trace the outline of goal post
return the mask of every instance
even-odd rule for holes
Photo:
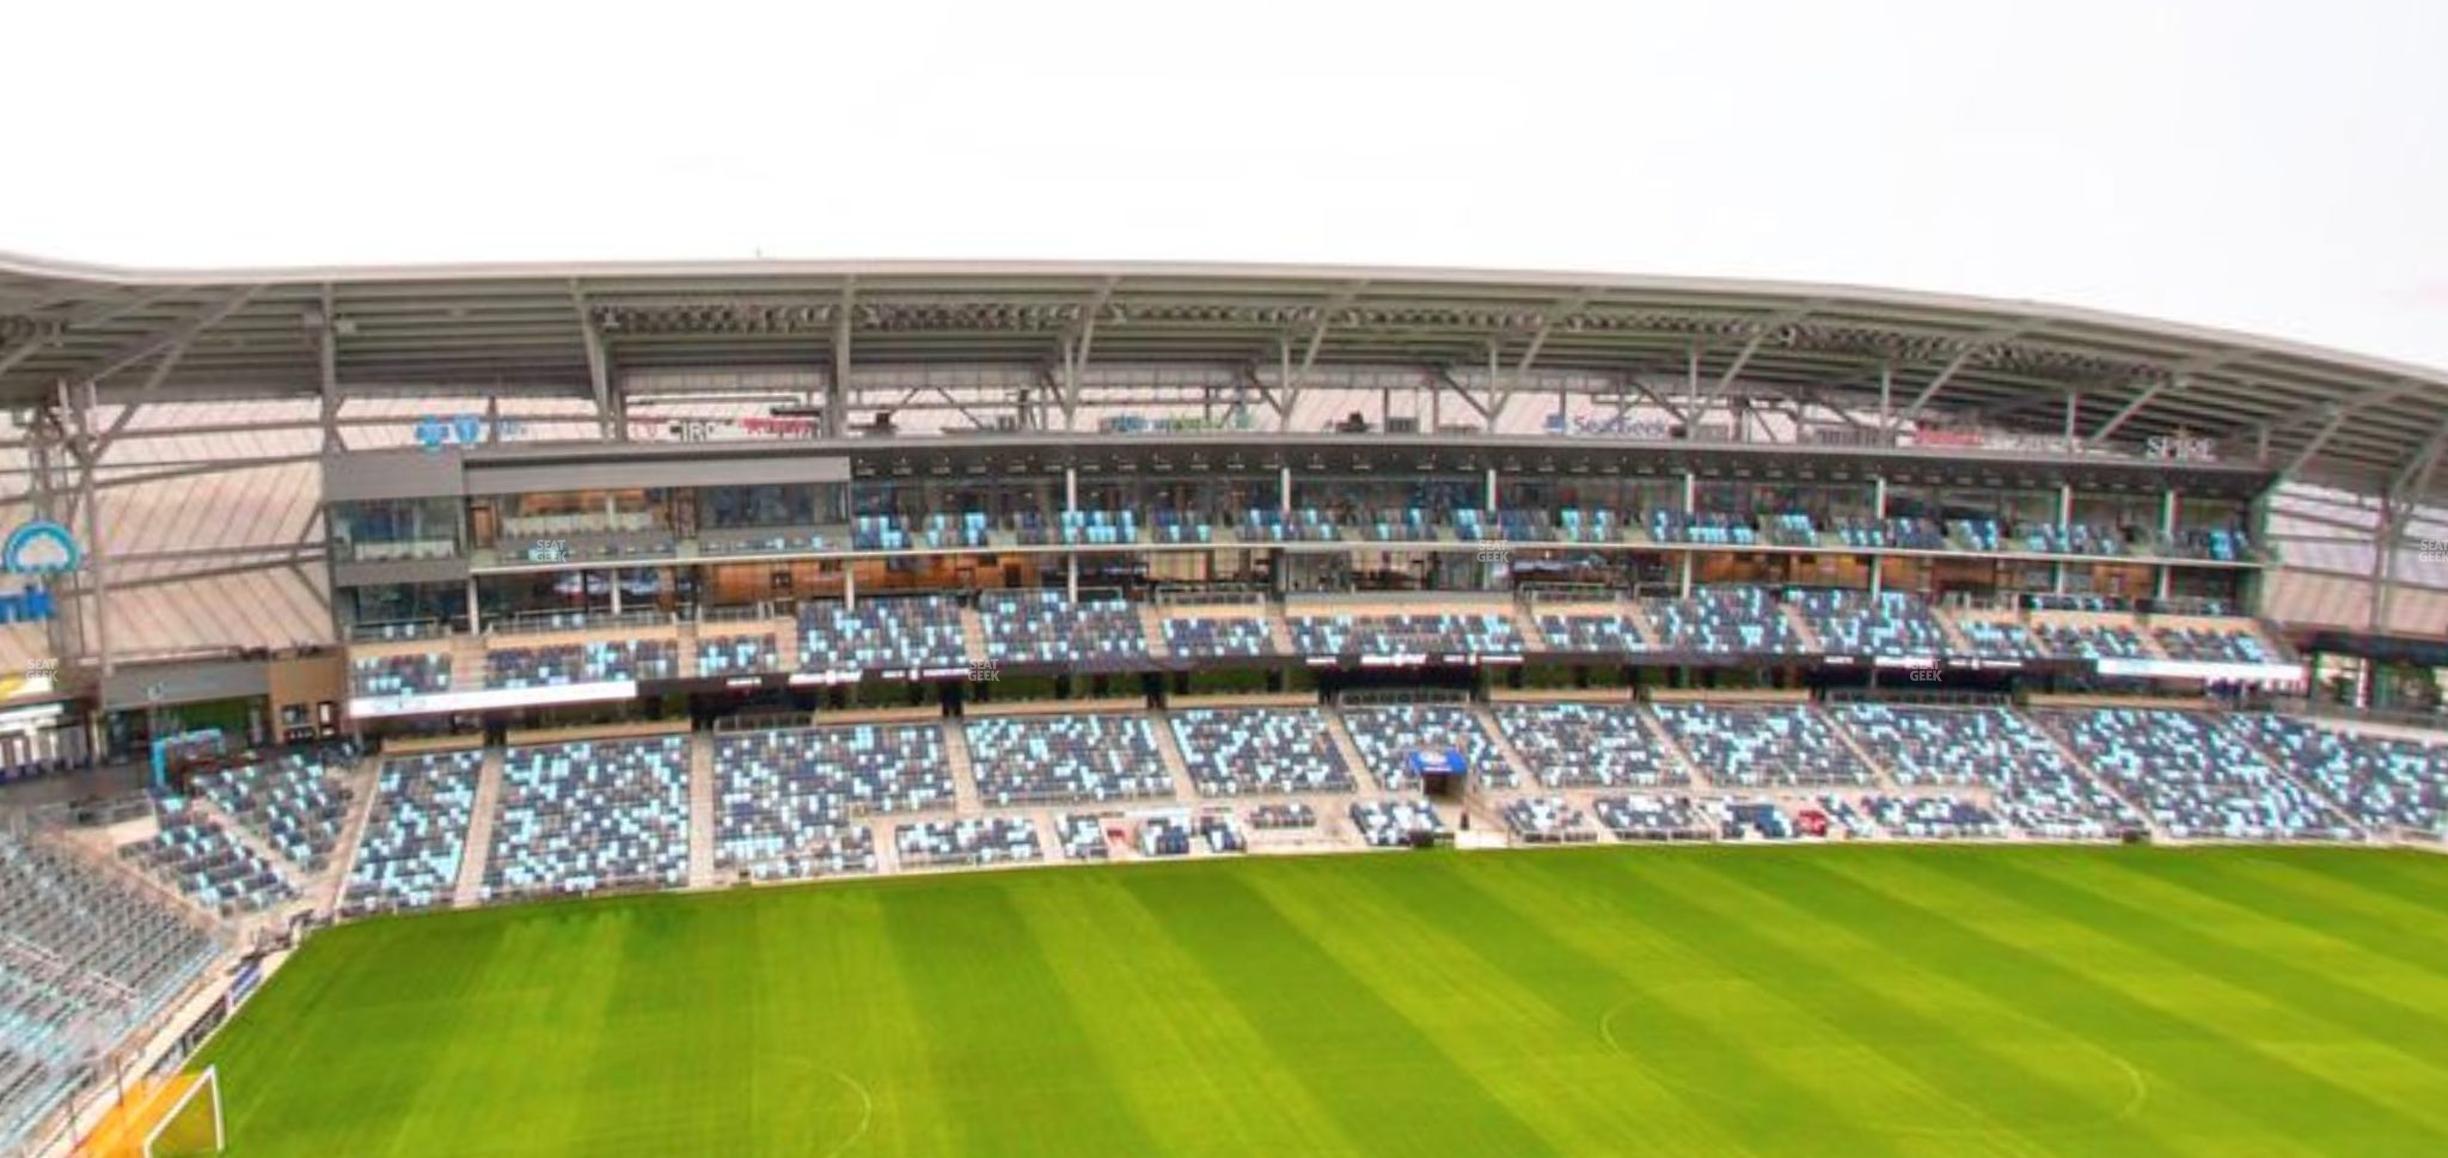
[[[175,1098],[146,1135],[141,1152],[144,1158],[176,1158],[180,1156],[218,1154],[222,1152],[226,1142],[217,1067],[208,1066],[200,1073],[188,1076],[184,1088],[177,1091]]]

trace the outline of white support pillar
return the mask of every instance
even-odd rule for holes
[[[1873,478],[1874,490],[1874,515],[1883,522],[1888,516],[1888,483],[1883,474]]]
[[[1498,472],[1495,468],[1491,467],[1486,470],[1485,499],[1488,510],[1492,512],[1501,509],[1499,498]]]
[[[481,635],[483,631],[481,622],[477,580],[471,575],[466,583],[466,613],[470,635]]]
[[[2059,500],[2057,506],[2057,520],[2060,526],[2068,526],[2072,524],[2073,504],[2073,489],[2070,483],[2061,483],[2059,489]],[[2068,565],[2061,561],[2052,565],[2052,590],[2062,595],[2068,588],[2069,572]],[[2068,430],[2071,437],[2073,411],[2069,406],[2068,417]]]
[[[1076,552],[1067,554],[1066,585],[1065,589],[1067,601],[1077,604],[1079,585],[1079,560]]]
[[[1066,513],[1075,513],[1078,508],[1078,480],[1076,467],[1066,467],[1064,471],[1064,509]]]
[[[1694,576],[1694,553],[1688,550],[1680,552],[1679,587],[1679,598],[1688,599],[1692,596]]]
[[[1683,478],[1684,484],[1683,488],[1681,513],[1689,517],[1696,509],[1696,490],[1697,484],[1695,472],[1686,471]]]
[[[608,572],[608,586],[611,613],[616,617],[622,614],[623,606],[620,571],[616,568]]]
[[[847,611],[855,612],[857,605],[857,593],[856,572],[854,567],[845,563],[843,570],[845,607]]]
[[[1288,517],[1293,507],[1293,489],[1291,468],[1287,465],[1281,468],[1279,474],[1279,513]]]

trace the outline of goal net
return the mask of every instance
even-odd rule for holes
[[[178,1156],[218,1154],[224,1149],[225,1138],[216,1067],[207,1067],[203,1072],[172,1079],[171,1095],[164,1104],[165,1108],[146,1135],[141,1152],[144,1158],[174,1158]]]

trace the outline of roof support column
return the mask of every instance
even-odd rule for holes
[[[75,413],[76,437],[82,448],[78,487],[85,539],[84,564],[91,581],[84,607],[92,622],[94,645],[101,675],[108,678],[115,670],[115,658],[110,642],[108,612],[108,553],[102,536],[98,493],[94,485],[98,453],[93,432],[97,390],[93,380],[85,382],[80,400],[72,400],[63,384],[60,399],[62,413]]]
[[[852,318],[854,310],[854,282],[845,282],[835,313],[831,351],[831,370],[826,383],[826,398],[823,417],[825,437],[836,440],[846,437],[849,400],[849,384],[853,351]]]

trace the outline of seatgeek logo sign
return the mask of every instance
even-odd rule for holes
[[[55,520],[39,519],[18,526],[0,545],[0,570],[24,580],[24,585],[14,592],[0,594],[0,623],[42,622],[56,618],[56,608],[47,580],[52,576],[74,572],[80,567],[81,555],[70,532]]]

